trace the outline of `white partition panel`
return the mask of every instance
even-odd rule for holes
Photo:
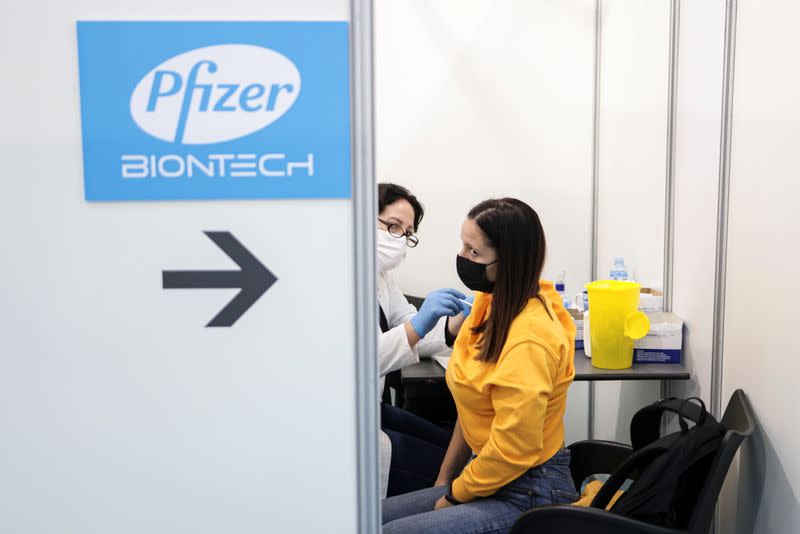
[[[669,1],[602,0],[602,15],[599,138],[599,194],[598,277],[606,278],[616,256],[622,256],[638,282],[660,286],[663,278],[664,197],[666,165],[669,56]]]
[[[597,277],[607,279],[615,257],[622,256],[632,275],[643,284],[660,287],[662,283],[664,255],[664,223],[667,132],[670,16],[668,0],[602,0],[599,126]],[[655,382],[597,383],[595,433],[598,438],[629,441],[629,424],[632,414],[641,407],[659,397],[659,384]]]
[[[716,220],[719,173],[724,49],[725,4],[717,0],[681,2],[676,122],[673,296],[673,311],[685,321],[683,356],[692,376],[691,380],[671,383],[670,394],[680,396],[699,396],[710,406],[714,307]]]
[[[0,533],[80,533],[356,532],[357,524],[353,206],[349,196],[337,199],[234,200],[91,203],[84,199],[76,20],[310,20],[349,21],[350,3],[343,1],[142,1],[128,3],[38,0],[7,6],[0,21],[0,70],[5,73],[0,102],[0,220],[6,230],[0,272],[3,282],[0,329]],[[202,232],[227,230],[278,279],[231,327],[212,328],[204,326],[238,293],[235,289],[163,290],[163,270],[234,270],[237,266]],[[118,61],[136,63],[137,54],[155,45],[143,41]],[[119,131],[113,123],[105,132],[112,141]],[[304,88],[316,82],[308,75]]]
[[[722,371],[722,406],[734,390],[741,388],[746,392],[756,413],[758,430],[743,446],[730,471],[720,503],[719,532],[768,534],[797,532],[800,521],[800,455],[800,431],[796,422],[797,378],[800,368],[796,344],[796,304],[800,298],[797,277],[800,254],[793,238],[798,231],[797,200],[800,195],[797,167],[797,148],[800,143],[800,103],[797,98],[800,70],[796,58],[800,37],[796,28],[800,7],[796,2],[774,0],[757,2],[739,1],[736,25],[727,264]]]

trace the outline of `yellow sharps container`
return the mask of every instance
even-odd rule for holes
[[[644,313],[638,310],[640,289],[640,284],[628,281],[597,281],[587,284],[590,313],[590,328],[592,363],[594,367],[606,369],[625,369],[632,366],[634,341],[643,338],[650,329],[649,319]]]

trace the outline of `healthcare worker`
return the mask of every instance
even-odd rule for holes
[[[574,377],[574,346],[575,326],[551,285],[540,282],[545,256],[545,236],[538,215],[526,204],[513,198],[487,200],[472,208],[462,226],[462,248],[456,258],[456,269],[463,283],[476,292],[473,310],[457,338],[445,377],[458,411],[457,423],[435,486],[383,500],[383,533],[506,533],[523,512],[535,506],[571,502],[578,499],[569,469],[570,453],[564,446],[563,420],[568,388]]]
[[[405,188],[395,184],[381,183],[378,189],[377,249],[379,322],[378,363],[380,378],[379,390],[383,390],[385,377],[388,373],[418,362],[421,355],[432,355],[445,350],[451,346],[470,308],[465,302],[466,295],[453,289],[439,289],[428,295],[419,310],[409,303],[399,286],[393,270],[401,264],[409,248],[413,248],[420,242],[416,234],[425,211],[417,198]],[[450,433],[434,424],[405,410],[381,403],[381,479],[383,494],[391,496],[431,486],[435,480],[450,439]]]

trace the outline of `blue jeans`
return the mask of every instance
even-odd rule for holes
[[[428,488],[411,493],[385,499],[382,506],[383,522],[383,534],[445,533],[450,534],[497,534],[509,532],[513,524],[522,513],[537,506],[570,503],[578,499],[569,468],[570,452],[564,449],[542,464],[530,469],[518,478],[500,489],[492,496],[475,500],[471,502],[434,511],[434,504],[447,492],[443,486]]]

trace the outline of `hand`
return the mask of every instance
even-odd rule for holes
[[[431,292],[423,303],[418,312],[410,321],[411,326],[420,337],[424,337],[429,332],[433,329],[441,317],[447,316],[454,317],[469,307],[460,300],[466,298],[465,294],[453,289],[441,289]]]
[[[438,510],[454,506],[453,504],[446,500],[444,496],[442,496],[435,504],[434,510]]]
[[[462,301],[460,301],[463,306],[461,314],[454,317],[448,318],[447,327],[450,335],[454,338],[458,335],[463,324],[472,311],[472,304],[474,301],[474,296],[470,296],[463,300],[469,303],[469,306]]]

